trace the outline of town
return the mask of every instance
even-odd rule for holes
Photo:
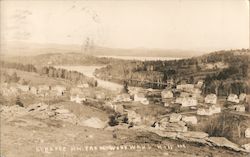
[[[58,124],[65,126],[66,124],[75,126],[106,130],[111,133],[113,138],[117,139],[121,138],[117,130],[130,130],[134,132],[138,132],[142,131],[157,135],[164,138],[194,143],[198,143],[202,145],[221,147],[225,147],[236,152],[246,153],[250,151],[250,130],[249,126],[250,122],[250,105],[249,107],[250,96],[247,90],[241,90],[241,94],[230,93],[226,96],[218,96],[216,93],[204,94],[204,78],[190,83],[183,81],[177,84],[173,80],[169,80],[164,84],[166,88],[148,88],[128,85],[128,80],[124,80],[120,88],[115,91],[103,88],[98,86],[98,82],[94,79],[74,71],[63,70],[62,74],[56,74],[63,69],[51,68],[52,64],[48,69],[53,69],[53,73],[48,70],[42,73],[34,67],[29,70],[19,67],[26,67],[25,65],[13,66],[17,63],[11,63],[3,62],[1,72],[1,114],[2,124],[12,123],[20,127],[34,126],[39,127],[48,127],[48,120]],[[74,74],[78,74],[76,78],[72,76],[67,78],[65,73]],[[24,117],[34,117],[28,119]],[[43,67],[40,69],[47,69]],[[91,137],[94,135],[87,135]]]

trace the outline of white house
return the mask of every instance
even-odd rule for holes
[[[245,112],[245,106],[243,105],[233,105],[235,106],[232,106],[229,108],[237,111],[240,112]]]
[[[213,112],[209,109],[199,108],[197,111],[197,115],[204,115],[209,116],[213,115]]]
[[[133,123],[136,124],[140,124],[142,120],[142,117],[134,111],[132,110],[127,110],[128,120],[128,121]]]
[[[89,84],[85,83],[81,84],[78,84],[77,87],[80,88],[89,88]]]
[[[193,95],[187,92],[181,92],[180,95],[180,97],[184,98],[185,97],[191,97]]]
[[[176,99],[176,103],[180,104],[184,107],[197,106],[198,102],[195,98],[191,97],[187,97],[181,98],[180,97]]]
[[[30,86],[26,85],[18,85],[17,88],[23,92],[28,92],[30,90]]]
[[[65,91],[66,91],[66,87],[58,85],[54,86],[50,89],[55,92],[57,96],[61,96],[64,95]]]
[[[38,93],[38,89],[37,88],[33,86],[33,87],[30,88],[30,92],[35,95],[39,94]]]
[[[209,107],[210,112],[214,113],[212,114],[221,113],[221,107],[219,106],[213,105]]]
[[[230,94],[227,99],[227,101],[235,103],[239,103],[239,100],[237,95],[235,94]]]
[[[197,124],[198,121],[196,116],[182,116],[182,119],[181,120],[187,123],[194,124],[194,125]]]
[[[246,138],[250,138],[250,128],[247,128],[245,131],[245,136]]]
[[[82,96],[76,95],[77,96],[72,96],[70,97],[70,101],[75,102],[80,104],[84,101],[86,101],[86,98]]]
[[[143,93],[136,93],[134,96],[134,101],[141,102],[141,103],[146,105],[150,103],[149,102]]]
[[[192,92],[193,88],[194,90],[194,85],[192,84],[179,84],[181,85],[177,85],[176,89],[182,91]]]
[[[107,97],[106,96],[104,92],[99,92],[95,93],[95,98],[99,100],[103,100]]]
[[[170,90],[164,89],[161,93],[162,100],[163,99],[168,99],[173,98],[173,92]]]
[[[217,96],[214,94],[208,94],[205,98],[205,103],[210,104],[216,104],[217,102]]]
[[[199,80],[196,85],[197,88],[201,88],[203,85],[203,80]]]
[[[119,95],[115,98],[115,100],[113,101],[120,102],[127,102],[132,101],[129,94],[124,93]]]
[[[239,100],[241,101],[245,101],[246,99],[246,94],[245,93],[241,93],[239,96]]]

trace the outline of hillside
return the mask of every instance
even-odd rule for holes
[[[100,78],[120,83],[122,83],[127,80],[130,85],[134,85],[138,86],[156,88],[165,88],[165,84],[169,82],[174,82],[174,84],[179,84],[182,82],[190,83],[194,83],[200,80],[204,80],[212,84],[230,83],[239,82],[243,82],[245,87],[246,85],[249,90],[249,75],[248,75],[250,67],[249,65],[250,61],[250,54],[249,50],[234,50],[230,51],[225,51],[215,52],[201,56],[187,59],[167,61],[128,61],[123,64],[112,64],[108,66],[96,71],[96,75]],[[207,92],[214,92],[214,89],[211,89]],[[209,87],[209,84],[206,85]]]

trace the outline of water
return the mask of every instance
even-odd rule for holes
[[[112,56],[98,55],[99,56],[95,56],[100,58],[102,57],[113,58],[127,60],[132,60],[147,61],[154,61],[159,60],[163,61],[174,60],[178,60],[182,58],[167,57],[149,57],[133,56]]]
[[[105,66],[56,66],[54,67],[59,68],[73,71],[77,71],[89,77],[92,77],[96,79],[98,83],[98,86],[106,89],[116,91],[120,91],[123,87],[122,85],[115,83],[107,81],[101,80],[95,77],[94,74],[94,73],[96,69],[104,67]]]

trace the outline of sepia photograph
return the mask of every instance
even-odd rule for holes
[[[250,157],[250,0],[0,0],[0,157]]]

